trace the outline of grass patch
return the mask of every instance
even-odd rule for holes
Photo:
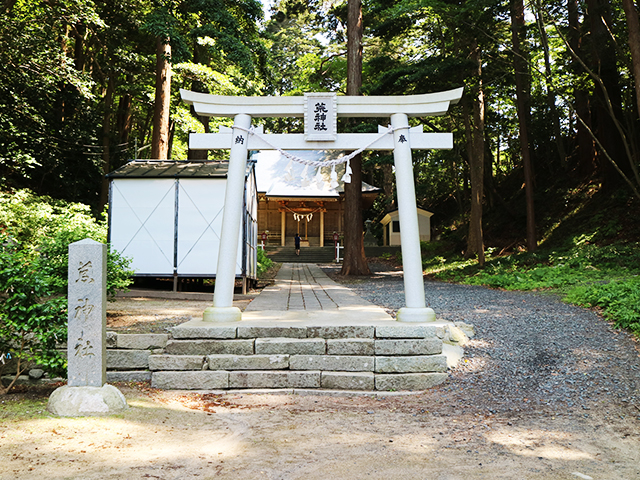
[[[23,420],[46,418],[52,417],[46,409],[48,401],[48,397],[40,398],[26,398],[20,395],[10,394],[8,395],[0,396],[0,421]]]

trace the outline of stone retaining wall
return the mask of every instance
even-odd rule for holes
[[[107,381],[150,381],[153,387],[165,389],[199,389],[310,388],[348,390],[423,390],[441,383],[447,379],[447,370],[461,355],[461,347],[473,333],[471,327],[461,324],[438,323],[430,325],[397,324],[381,326],[312,326],[306,327],[238,326],[174,327],[169,334],[118,334],[108,331]],[[451,356],[452,348],[460,350]]]

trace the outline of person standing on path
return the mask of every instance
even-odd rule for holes
[[[298,233],[297,232],[294,238],[295,245],[295,249],[296,255],[300,256],[300,243],[301,239]]]

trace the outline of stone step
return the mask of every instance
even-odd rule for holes
[[[199,325],[189,322],[171,330],[170,334],[119,334],[108,332],[107,381],[150,381],[155,388],[209,390],[269,388],[355,390],[387,391],[392,390],[423,390],[443,382],[447,377],[447,371],[462,357],[462,346],[467,339],[465,332],[474,333],[465,325],[440,323],[418,325],[394,323],[379,325],[293,325],[289,326],[265,325]]]
[[[153,372],[151,384],[154,388],[173,390],[215,390],[238,389],[309,389],[394,391],[405,390],[426,390],[442,383],[448,378],[446,373],[377,374],[370,372],[343,372],[270,370],[250,371],[204,371],[177,372],[171,371]]]
[[[392,373],[411,373],[438,372],[447,371],[446,355],[375,356],[311,355],[290,355],[286,354],[266,355],[257,354],[253,355],[166,355],[149,355],[146,367],[152,371],[185,371],[210,370],[279,370],[283,369],[294,370],[344,371],[357,372]]]
[[[315,338],[336,339],[357,338],[380,339],[408,339],[445,338],[453,325],[442,322],[426,325],[415,325],[392,322],[388,325],[338,325],[277,326],[243,325],[234,326],[209,324],[199,321],[191,321],[171,329],[171,335],[173,339],[237,339],[282,337],[297,338]]]
[[[335,250],[333,246],[321,247],[301,247],[300,255],[296,255],[293,246],[286,246],[284,247],[267,247],[265,251],[269,258],[276,262],[283,263],[332,263],[335,259]]]

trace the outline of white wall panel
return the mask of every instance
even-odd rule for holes
[[[196,275],[210,275],[216,272],[223,212],[226,178],[190,179],[180,178],[178,230],[178,274],[183,276]],[[240,238],[236,266],[236,275],[242,275],[242,238]]]
[[[109,213],[111,220],[110,240],[115,249],[125,256],[133,259],[132,268],[139,274],[173,275],[174,229],[175,207],[175,179],[134,179],[117,178],[112,180],[111,195],[111,209]]]

